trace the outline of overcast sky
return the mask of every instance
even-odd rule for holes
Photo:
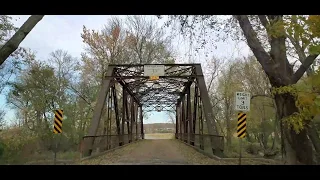
[[[80,57],[80,54],[83,50],[84,45],[80,35],[83,29],[83,25],[90,29],[100,30],[111,16],[107,15],[46,15],[27,36],[20,46],[30,48],[35,51],[38,59],[47,59],[49,53],[55,50],[60,49],[67,50],[73,57]],[[249,51],[248,47],[244,44],[237,44],[231,41],[228,41],[224,43],[218,43],[218,49],[212,49],[215,56],[228,59],[232,56],[248,55]],[[179,60],[184,59],[188,61],[186,56],[182,56],[190,49],[188,45],[182,41],[182,38],[177,37],[174,41],[175,48],[180,55]],[[163,114],[165,113],[154,113],[147,122],[151,123],[168,121],[168,117]],[[18,16],[14,15],[14,23],[18,28],[23,24],[30,15],[22,15]],[[4,95],[0,95],[0,107],[6,108]],[[13,112],[8,110],[5,118],[8,120],[14,119]],[[195,62],[201,62],[205,58],[200,55],[195,58]],[[160,25],[164,20],[159,21]],[[150,16],[151,18],[156,16]]]

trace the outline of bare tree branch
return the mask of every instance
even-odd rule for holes
[[[318,56],[320,54],[314,54],[310,55],[306,58],[297,71],[293,74],[292,79],[292,83],[294,83],[298,82],[298,81],[308,69],[310,66]]]
[[[298,37],[293,37],[287,33],[286,32],[286,36],[290,41],[291,43],[294,47],[296,53],[297,53],[299,61],[302,63],[307,59],[306,55],[304,51],[306,49],[304,49],[305,47],[300,46],[299,41],[298,39],[294,39]],[[310,68],[310,66],[309,66],[306,71],[308,76],[312,74],[312,70]],[[313,62],[310,64],[311,65]]]
[[[83,96],[82,95],[82,94],[73,87],[70,85],[70,87],[69,85],[70,89],[77,93],[78,96],[82,99],[90,106],[90,111],[91,109],[93,112],[93,108],[90,102]]]
[[[216,59],[214,59],[213,62],[213,67],[214,65],[213,69],[211,73],[211,77],[208,87],[208,91],[209,93],[212,86],[214,79],[219,75],[217,74],[218,70],[219,66],[218,68],[219,61]]]
[[[175,124],[175,119],[177,118],[174,117],[172,112],[168,112],[167,115],[169,116],[170,120],[171,123],[174,124]]]
[[[245,15],[235,15],[233,16],[237,19],[247,41],[248,45],[257,59],[265,70],[267,74],[273,74],[272,69],[268,68],[271,66],[268,64],[271,59],[270,55],[265,51],[256,35],[256,34],[247,16]]]
[[[266,30],[267,32],[268,30],[268,26],[271,24],[267,21],[269,20],[267,19],[266,15],[258,15],[258,17],[261,23],[264,27]],[[269,36],[267,35],[268,41],[270,45],[271,40]]]
[[[260,21],[264,27],[264,28],[268,29],[267,28],[269,25],[269,23],[266,17],[266,15],[258,15]]]
[[[256,97],[265,97],[269,98],[274,99],[274,98],[268,95],[266,95],[260,94],[262,95],[252,95],[251,98],[252,99]]]
[[[306,57],[304,51],[301,46],[300,46],[298,41],[296,40],[291,36],[287,33],[286,32],[286,36],[290,41],[294,47],[296,51],[296,52],[299,57],[300,62],[304,60],[305,58],[306,60]]]
[[[14,105],[16,107],[21,110],[22,110],[24,109],[18,106],[18,105],[11,101],[9,102]]]

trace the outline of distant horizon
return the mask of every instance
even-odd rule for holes
[[[158,123],[143,123],[146,124],[173,124],[175,123],[169,122],[158,122],[160,123],[156,122]]]

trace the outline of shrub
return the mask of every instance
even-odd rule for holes
[[[246,152],[253,155],[258,155],[258,154],[262,149],[259,144],[260,143],[249,143],[246,147]]]

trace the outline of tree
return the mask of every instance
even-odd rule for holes
[[[159,28],[157,23],[152,19],[148,20],[143,16],[128,16],[126,20],[127,30],[127,41],[126,45],[128,48],[128,52],[130,52],[130,62],[134,63],[138,62],[142,64],[145,63],[173,63],[169,61],[174,61],[173,56],[173,52],[171,46],[171,38],[165,36],[165,32]]]
[[[20,47],[10,55],[10,60],[5,62],[0,63],[0,94],[4,88],[5,88],[8,81],[17,73],[21,70],[22,65],[26,63],[26,61],[30,60],[30,53],[24,48]],[[0,49],[10,38],[10,34],[18,29],[18,28],[15,27],[11,21],[12,17],[5,15],[0,15]]]
[[[251,124],[248,124],[248,130],[247,138],[249,142],[252,141],[251,135],[258,140],[261,148],[266,152],[263,153],[267,154],[269,150],[274,150],[276,144],[276,140],[278,140],[278,129],[275,129],[278,127],[279,121],[276,117],[274,99],[270,90],[271,85],[267,77],[263,71],[260,64],[256,60],[254,57],[245,58],[243,62],[237,62],[237,68],[238,76],[242,81],[243,90],[251,93],[253,95],[251,97],[252,101],[251,106],[251,110],[248,114],[248,119],[250,119]],[[269,139],[272,133],[274,134],[273,142],[271,148],[268,144]]]
[[[241,83],[237,80],[235,75],[238,74],[236,68],[238,64],[234,63],[226,67],[225,71],[223,71],[221,76],[218,81],[219,82],[218,87],[218,93],[223,101],[219,102],[221,103],[221,111],[223,114],[222,116],[226,123],[226,143],[228,148],[230,148],[231,144],[232,135],[233,135],[232,131],[231,122],[232,117],[234,114],[234,93],[235,91],[239,91],[242,87],[241,88]]]
[[[3,127],[5,126],[4,118],[5,114],[5,111],[4,110],[0,110],[0,130],[4,128]]]
[[[83,68],[93,68],[87,71],[97,75],[95,75],[98,81],[104,78],[108,65],[109,64],[119,63],[120,64],[129,61],[126,53],[125,52],[124,45],[126,36],[125,31],[123,27],[122,22],[119,18],[111,18],[108,22],[100,32],[99,31],[91,30],[91,31],[84,26],[83,28],[83,32],[81,35],[83,41],[86,45],[85,53],[82,54],[82,60],[84,64]]]
[[[319,55],[319,51],[314,47],[315,51],[310,51],[310,54],[307,56],[298,70],[294,71],[293,66],[289,63],[287,53],[285,23],[283,15],[261,15],[257,16],[235,15],[224,21],[224,29],[229,29],[226,33],[231,33],[230,29],[236,32],[232,34],[237,36],[241,32],[248,45],[259,63],[260,63],[269,80],[272,87],[283,87],[297,83],[310,66]],[[298,162],[305,164],[313,164],[312,148],[307,135],[306,127],[308,123],[303,124],[303,129],[298,133],[291,128],[291,124],[287,121],[281,121],[284,127],[286,158],[288,164],[295,164]],[[178,19],[183,30],[193,31],[197,22],[200,22],[210,29],[221,29],[219,22],[219,18],[216,16],[195,16],[188,18],[191,16],[170,16],[174,19]],[[296,99],[293,95],[286,93],[284,94],[275,94],[275,98],[277,110],[280,120],[290,116],[299,111],[295,103]],[[314,37],[312,40],[309,39],[315,47],[317,47],[317,41]],[[255,28],[263,29],[263,31],[255,31]],[[261,32],[264,32],[264,36],[261,36]],[[240,26],[241,31],[238,30]],[[225,23],[228,20],[228,24]]]
[[[281,15],[276,16],[272,15],[267,17],[265,16],[260,16],[261,23],[267,28],[272,28],[266,30],[268,35],[270,38],[270,43],[271,49],[269,53],[263,48],[257,37],[253,34],[254,31],[250,22],[247,16],[234,16],[238,21],[250,48],[265,71],[273,87],[281,87],[295,84],[303,75],[319,54],[316,52],[308,56],[296,72],[293,71],[293,67],[289,63],[286,53],[285,36],[285,31],[283,23],[283,16]],[[287,157],[290,164],[294,164],[298,161],[305,164],[312,164],[313,162],[311,145],[307,137],[306,129],[304,129],[298,133],[293,130],[287,122],[282,122],[286,128],[285,136]],[[298,111],[298,110],[295,104],[295,98],[290,94],[276,94],[275,97],[278,112],[281,118],[287,117]]]
[[[67,142],[62,145],[72,147],[79,143],[79,136],[84,134],[83,121],[86,121],[85,117],[80,116],[81,111],[86,111],[85,107],[78,106],[78,100],[75,93],[70,90],[71,83],[78,83],[73,77],[72,73],[76,73],[77,60],[71,56],[65,51],[61,50],[56,50],[50,54],[48,61],[50,64],[37,60],[30,61],[30,62],[21,72],[14,81],[9,83],[11,87],[7,98],[9,103],[14,106],[17,111],[17,118],[21,118],[21,129],[28,129],[29,134],[35,134],[42,146],[47,150],[49,150],[53,148],[55,137],[52,132],[53,118],[54,110],[59,109],[64,110],[63,121],[63,131],[66,137],[62,138],[62,142]]]
[[[307,56],[310,52],[308,51],[313,51],[319,48],[319,44],[317,41],[313,41],[313,39],[319,37],[319,31],[318,29],[320,25],[320,16],[316,15],[307,16],[303,15],[294,15],[290,16],[286,16],[285,19],[287,19],[288,25],[286,28],[286,32],[287,40],[292,45],[287,48],[291,56],[295,57],[300,63],[303,63]],[[307,126],[308,130],[308,134],[319,157],[320,155],[320,138],[315,125],[313,121],[310,121],[309,126]],[[309,77],[315,73],[315,67],[319,63],[315,60],[310,66],[307,70],[307,76]],[[310,81],[311,83],[314,81]],[[319,58],[318,61],[319,62]]]
[[[56,83],[56,85],[58,89],[56,96],[58,99],[57,103],[55,107],[57,108],[63,106],[67,101],[67,97],[65,96],[69,95],[66,92],[70,85],[74,76],[77,72],[76,73],[77,68],[79,65],[77,59],[74,58],[66,51],[59,49],[60,50],[53,51],[50,55],[49,59],[48,60],[51,66],[55,68],[55,76],[56,76],[58,80]]]
[[[43,17],[45,15],[31,15],[27,20],[18,30],[0,49],[0,65],[2,65],[7,58],[16,50],[20,44],[31,31],[35,26]],[[9,28],[13,25],[7,22],[8,18],[9,17],[6,17],[2,16],[1,20],[4,20],[5,24],[4,25],[6,31],[11,29]]]
[[[24,122],[23,124],[30,128],[30,129],[40,133],[39,131],[43,129],[47,130],[51,129],[49,128],[50,123],[47,118],[48,112],[52,112],[53,108],[53,103],[57,100],[55,95],[58,90],[54,83],[58,81],[54,75],[53,68],[39,62],[34,62],[29,68],[20,75],[16,81],[11,83],[12,88],[7,100],[19,109],[23,111],[24,117]]]
[[[224,100],[219,96],[218,90],[219,80],[220,75],[223,70],[224,63],[225,62],[220,59],[215,57],[212,57],[207,61],[203,67],[205,71],[206,76],[205,74],[207,85],[207,87],[209,95],[213,110],[213,112],[221,112],[222,107],[220,103]],[[226,134],[224,131],[222,118],[220,113],[214,113],[214,119],[212,120],[216,122],[220,129],[220,133],[224,135],[225,134]]]

